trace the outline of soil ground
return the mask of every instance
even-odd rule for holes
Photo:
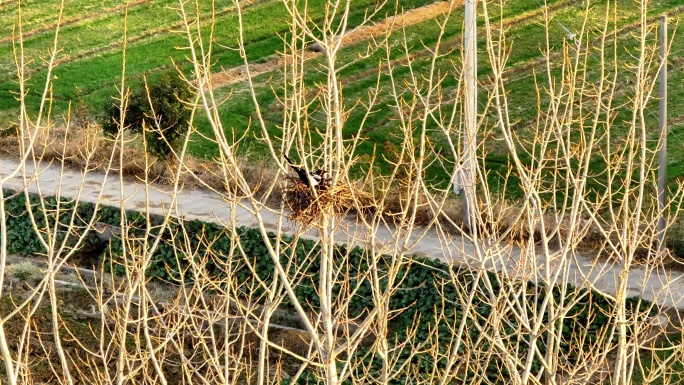
[[[376,23],[369,23],[349,31],[343,36],[342,47],[351,45],[380,36],[404,27],[416,24],[439,16],[463,4],[462,0],[439,1],[390,17]],[[214,89],[247,80],[249,76],[253,77],[282,68],[286,62],[286,58],[280,56],[263,63],[250,64],[246,72],[244,66],[228,69],[222,72],[212,74],[211,83]],[[322,55],[324,53],[306,49],[303,53],[305,61]]]

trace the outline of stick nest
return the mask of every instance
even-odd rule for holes
[[[312,188],[303,184],[298,178],[288,177],[288,184],[284,196],[284,201],[286,206],[292,213],[288,218],[299,223],[306,227],[317,222],[325,215],[336,215],[343,216],[352,211],[361,212],[366,212],[373,209],[372,196],[345,183],[341,183],[334,186],[325,186]]]

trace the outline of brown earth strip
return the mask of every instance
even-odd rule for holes
[[[559,58],[564,53],[560,52],[553,52],[547,57],[542,57],[528,61],[517,63],[504,69],[504,75],[509,80],[519,79],[521,77],[530,75],[529,70],[544,64],[547,60],[551,60]],[[530,14],[522,15],[508,21],[504,21],[503,25],[504,29],[512,26],[518,23],[526,21],[543,14],[543,8]],[[640,26],[638,21],[621,28],[615,35],[619,39],[624,37]],[[461,47],[462,40],[458,37],[441,45],[448,49],[455,49]],[[555,12],[561,8],[574,3],[574,1],[563,1],[549,8],[548,13]],[[410,56],[410,60],[414,60],[421,57],[431,54],[430,50],[425,49],[415,53]],[[358,79],[366,77],[377,73],[377,69],[370,69],[356,75],[353,77]],[[671,18],[684,12],[684,6],[680,6],[673,9],[668,15]],[[406,56],[393,60],[391,66],[401,65],[407,61]],[[660,16],[655,16],[647,20],[647,24],[658,22]]]
[[[516,16],[505,20],[500,24],[493,23],[496,28],[502,28],[505,30],[517,25],[538,17],[542,17],[546,12],[550,15],[560,10],[577,2],[573,0],[565,0],[554,4],[544,10],[544,8],[540,8],[535,11]],[[461,47],[462,39],[460,35],[443,41],[442,48],[444,51],[457,49]],[[432,54],[431,50],[425,49],[415,53],[411,57],[412,60]],[[478,33],[478,38],[484,38],[486,33],[482,31]],[[397,59],[394,64],[398,64],[403,61],[405,61],[405,57],[401,59]]]
[[[463,4],[463,0],[457,0],[449,2],[440,1],[407,11],[399,15],[393,16],[376,23],[364,25],[349,31],[342,38],[342,46],[348,46],[370,38],[388,33],[407,26],[413,25],[438,16],[447,13],[455,7]],[[211,87],[214,89],[248,79],[244,66],[239,66],[218,73],[212,74],[211,83]],[[264,63],[250,64],[249,69],[250,75],[254,76],[273,71],[283,66],[287,59],[281,56]],[[305,60],[322,55],[320,52],[306,51],[302,53]]]
[[[417,24],[444,14],[456,7],[463,4],[463,0],[452,2],[440,1],[408,11],[400,15],[390,17],[376,24],[365,25],[351,31],[344,35],[342,46],[348,46],[373,37],[380,36],[406,26]],[[238,66],[212,75],[211,84],[214,89],[238,82],[246,80],[247,76],[243,66]],[[250,64],[250,75],[255,76],[270,72],[282,67],[287,59],[279,57],[264,63]],[[545,12],[542,8],[533,12],[520,15],[504,21],[502,25],[506,28],[539,16]],[[441,46],[447,49],[453,49],[459,47],[461,43],[460,35],[444,42]],[[567,0],[556,3],[546,10],[551,13],[569,5],[574,4],[575,0]],[[412,59],[431,54],[430,50],[424,49],[411,56]],[[321,55],[321,53],[307,51],[303,53],[305,60]],[[405,58],[395,60],[395,64],[405,61]],[[378,72],[374,68],[373,73]]]

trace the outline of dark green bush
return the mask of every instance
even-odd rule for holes
[[[147,82],[149,93],[144,83],[137,86],[129,97],[123,127],[135,132],[144,133],[146,148],[149,153],[163,158],[168,157],[187,131],[190,112],[186,104],[192,98],[192,92],[186,83],[175,70],[171,69],[164,72]],[[101,123],[104,133],[112,137],[117,135],[121,127],[120,120],[121,109],[120,104],[116,103],[107,103],[104,107],[104,114]]]

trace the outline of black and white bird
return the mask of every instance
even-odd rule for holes
[[[326,171],[322,169],[319,169],[313,172],[307,172],[304,168],[296,166],[292,160],[288,156],[283,154],[283,155],[290,165],[291,168],[296,171],[300,179],[304,185],[309,186],[321,188],[328,185],[328,176]]]

